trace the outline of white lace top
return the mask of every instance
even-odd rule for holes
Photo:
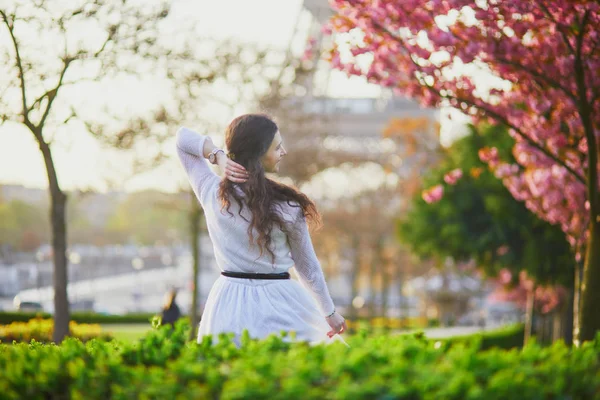
[[[287,224],[286,229],[291,234],[287,234],[275,225],[271,234],[271,248],[275,256],[274,264],[270,253],[265,250],[261,256],[259,246],[250,243],[248,232],[249,223],[238,215],[239,208],[235,200],[231,200],[230,214],[223,209],[217,195],[221,178],[212,171],[203,155],[203,148],[206,137],[182,126],[177,133],[177,152],[195,194],[204,210],[210,238],[213,244],[217,266],[223,271],[259,273],[275,273],[286,272],[294,265],[300,281],[314,296],[323,315],[328,315],[335,309],[328,290],[321,267],[314,250],[305,219],[300,207],[294,207],[282,203],[278,210]],[[241,213],[247,220],[251,220],[251,214],[246,206]]]

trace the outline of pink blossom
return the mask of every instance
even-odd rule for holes
[[[360,35],[347,35],[342,43],[334,44],[332,63],[334,67],[353,75],[359,71],[347,65],[357,65],[357,59],[367,52],[372,60],[368,70],[360,72],[371,82],[391,88],[395,93],[414,98],[424,105],[433,107],[448,104],[467,113],[475,120],[508,125],[510,134],[515,140],[513,153],[516,163],[511,165],[500,161],[496,148],[480,149],[479,156],[502,181],[513,196],[542,219],[562,227],[570,244],[576,246],[589,238],[586,221],[599,216],[591,216],[585,174],[588,167],[590,150],[581,117],[583,95],[589,100],[600,92],[600,54],[597,50],[598,33],[594,26],[600,26],[600,7],[597,2],[582,0],[541,0],[533,2],[497,1],[490,7],[472,7],[473,2],[464,0],[404,1],[389,0],[367,1],[331,0],[333,16],[327,25],[332,34],[360,30]],[[493,90],[489,96],[466,77],[449,70],[455,61],[467,63],[476,60],[506,84],[503,89]],[[582,52],[586,91],[579,90],[574,50],[575,46]],[[590,114],[596,135],[600,139],[600,101],[595,101]],[[443,195],[443,187],[438,185],[423,192],[423,197],[428,203],[438,201]],[[441,30],[435,18],[442,15],[456,15],[459,22]],[[444,64],[434,64],[428,55],[445,52],[452,61]],[[569,29],[585,20],[589,22],[579,37],[577,29]],[[427,37],[427,44],[422,47],[414,38],[423,32]],[[355,55],[341,61],[339,57],[342,47]],[[470,25],[466,18],[474,9],[477,23]],[[447,184],[455,184],[455,176],[448,175],[443,178]]]
[[[497,148],[493,147],[491,148],[487,147],[483,147],[485,148],[480,149],[478,153],[480,159],[484,162],[488,163],[493,161],[497,161],[498,157],[498,152]]]
[[[500,256],[502,256],[508,253],[509,251],[509,247],[507,245],[503,245],[496,250],[496,254]]]
[[[445,174],[444,179],[445,182],[450,185],[455,185],[459,179],[461,179],[463,175],[462,169],[458,168],[455,169]]]
[[[442,196],[443,198],[444,189],[442,185],[438,184],[422,192],[422,197],[425,202],[429,204],[435,203],[441,200]]]
[[[504,268],[499,272],[499,279],[500,283],[505,285],[510,283],[512,278],[512,274],[508,269]]]

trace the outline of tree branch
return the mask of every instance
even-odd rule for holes
[[[434,93],[441,98],[450,99],[454,99],[458,101],[466,103],[472,106],[512,128],[517,133],[532,146],[537,149],[570,172],[576,179],[585,185],[586,184],[586,180],[583,176],[573,169],[551,152],[538,143],[526,134],[519,128],[510,123],[507,118],[487,108],[481,106],[468,99],[462,99],[458,97],[446,95],[442,95],[439,90],[436,89],[427,84],[422,80],[421,85]],[[385,27],[373,19],[372,21],[374,25],[389,35],[393,39],[399,42],[404,48],[408,50],[403,40],[391,32]],[[411,61],[418,71],[424,73],[421,66],[410,56]]]
[[[25,82],[24,71],[20,54],[18,42],[14,34],[14,16],[13,19],[13,23],[9,22],[9,19],[4,10],[0,10],[0,14],[8,30],[15,50],[16,58],[16,64],[18,71],[20,83],[21,92],[22,100],[22,114],[24,119],[24,123],[29,127],[30,124],[29,119],[29,115],[26,98],[26,87]]]
[[[498,54],[494,57],[503,64],[512,66],[521,70],[545,82],[549,85],[557,89],[561,90],[569,97],[574,101],[577,101],[575,96],[569,89],[562,85],[557,81],[547,76],[516,61],[512,61],[505,58],[501,58]],[[452,30],[452,34],[456,37],[459,37],[463,44],[467,44],[469,41],[468,39],[458,35],[458,33]],[[430,9],[428,13],[433,20],[436,17]],[[501,30],[501,34],[508,39],[505,33]],[[556,21],[553,22],[558,25]]]
[[[61,87],[62,88],[84,82],[94,82],[97,80],[94,78],[80,78],[80,79],[65,81],[62,82]],[[55,90],[55,88],[52,89],[47,91],[35,100],[33,104],[28,108],[29,111],[33,110],[35,106],[39,103],[40,103],[47,97],[48,97],[51,92]]]
[[[531,69],[516,61],[512,61],[496,56],[496,58],[499,62],[518,68],[527,73],[543,81],[552,87],[553,87],[562,91],[570,98],[575,102],[577,101],[576,95],[570,92],[566,87],[562,85],[558,82],[539,72],[533,69]]]
[[[112,39],[112,35],[109,31],[109,35],[108,36],[102,45],[99,50],[98,50],[94,53],[94,57],[98,57],[104,50],[106,46]]]
[[[48,93],[48,102],[45,110],[37,126],[39,129],[43,128],[45,122],[50,112],[53,103],[58,93],[58,90],[61,88],[64,76],[69,66],[73,59],[67,57],[63,59],[63,68],[61,71],[57,85],[52,89]]]
[[[476,108],[481,111],[497,120],[512,129],[524,139],[532,146],[534,147],[550,158],[558,164],[564,167],[568,171],[579,181],[583,184],[586,185],[586,180],[583,175],[580,174],[551,152],[531,138],[515,125],[510,123],[507,118],[485,107],[480,106],[468,99],[450,96],[446,95],[442,96],[439,91],[429,86],[424,86],[431,90],[439,96],[448,99],[454,99],[460,102],[464,102],[471,106]]]
[[[549,18],[557,27],[557,28],[561,28],[559,23],[552,15],[550,11],[541,1],[537,0],[536,1],[536,3]],[[571,52],[573,55],[575,52],[575,50],[568,39],[567,35],[566,34],[563,29],[558,29],[561,34],[562,37],[564,42]]]
[[[588,146],[588,163],[587,170],[588,182],[587,189],[591,215],[596,217],[600,212],[600,202],[598,199],[598,154],[597,139],[594,130],[592,115],[593,110],[587,96],[586,80],[584,62],[582,58],[582,51],[586,28],[590,15],[590,11],[586,10],[582,19],[579,33],[577,37],[577,46],[575,60],[575,78],[578,90],[578,109]]]

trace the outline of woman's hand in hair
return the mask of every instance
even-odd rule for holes
[[[336,334],[340,334],[347,330],[347,326],[344,318],[336,312],[334,314],[326,318],[326,320],[331,328],[332,328],[327,334],[329,338],[333,337]]]
[[[241,165],[228,158],[222,151],[217,154],[217,164],[227,179],[233,182],[238,183],[243,183],[247,181],[249,175],[245,168]]]

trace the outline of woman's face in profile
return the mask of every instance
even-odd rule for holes
[[[279,166],[281,160],[287,153],[284,147],[281,135],[279,131],[277,131],[269,148],[265,154],[262,158],[262,163],[264,168],[266,172],[274,173],[279,171]]]

